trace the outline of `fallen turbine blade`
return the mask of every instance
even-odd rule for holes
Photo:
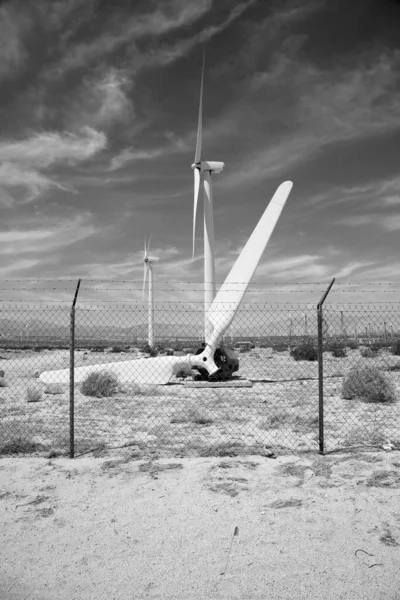
[[[123,383],[131,383],[161,385],[168,383],[172,376],[181,369],[190,367],[189,356],[166,356],[164,357],[159,357],[131,360],[80,367],[74,368],[74,383],[81,383],[89,375],[94,372],[105,371],[112,373]],[[39,378],[45,384],[54,383],[67,384],[70,380],[70,368],[58,370],[42,372]]]
[[[249,284],[276,225],[293,185],[289,180],[279,186],[250,237],[221,287],[207,313],[208,317],[214,328],[209,340],[205,340],[207,344],[217,343],[235,316]]]

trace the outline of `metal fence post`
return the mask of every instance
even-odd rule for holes
[[[77,285],[70,313],[70,401],[69,405],[70,445],[70,458],[74,458],[74,363],[75,341],[75,307],[81,280],[79,278]]]
[[[324,455],[324,403],[323,392],[324,390],[323,373],[323,304],[336,278],[333,278],[317,306],[318,332],[318,376],[319,398],[319,453]]]

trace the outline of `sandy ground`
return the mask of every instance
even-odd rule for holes
[[[3,458],[0,462],[0,510],[1,514],[0,575],[0,600],[46,600],[221,599],[311,599],[400,600],[400,452],[364,452],[345,454],[265,457],[160,459],[152,462],[135,460],[127,453],[113,456],[47,459],[43,458]]]
[[[317,362],[293,361],[288,352],[273,352],[258,348],[240,356],[239,376],[252,382],[249,388],[191,388],[184,385],[183,380],[176,380],[165,386],[144,386],[139,390],[121,389],[111,398],[93,398],[84,396],[77,385],[75,391],[75,441],[77,454],[105,445],[109,447],[136,443],[138,452],[145,458],[150,448],[165,457],[219,455],[213,450],[222,444],[239,443],[242,453],[255,453],[257,444],[267,444],[277,449],[287,448],[291,451],[318,450],[318,397]],[[65,350],[35,352],[31,351],[3,351],[0,355],[0,368],[5,371],[7,387],[0,387],[0,448],[20,438],[42,448],[42,454],[53,452],[64,453],[68,450],[69,398],[68,386],[63,386],[60,394],[47,393],[47,388],[33,375],[39,371],[68,367],[70,354]],[[342,378],[357,363],[382,368],[396,387],[400,399],[400,371],[386,370],[400,365],[399,357],[382,350],[375,359],[362,359],[359,350],[351,350],[346,358],[340,359],[325,353],[324,412],[326,450],[336,450],[359,444],[380,446],[389,439],[400,450],[400,403],[380,404],[344,400],[341,396]],[[133,359],[131,354],[86,353],[80,350],[75,356],[76,366]],[[40,388],[41,399],[37,402],[27,402],[27,393],[31,386]]]

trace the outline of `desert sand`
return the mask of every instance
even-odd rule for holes
[[[274,459],[259,455],[236,457],[134,459],[128,450],[111,455],[85,456],[76,459],[32,457],[7,457],[0,461],[0,497],[1,525],[0,600],[48,600],[231,599],[312,599],[391,600],[400,599],[400,451],[362,451],[321,456],[314,454],[278,456]]]

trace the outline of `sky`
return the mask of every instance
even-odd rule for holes
[[[317,301],[333,276],[338,290],[354,289],[352,300],[398,300],[399,284],[400,178],[398,149],[400,142],[400,2],[393,0],[209,0],[35,0],[7,0],[0,2],[0,274],[1,300],[70,298],[79,277],[95,299],[140,299],[143,273],[143,244],[151,233],[151,254],[161,259],[155,268],[156,299],[202,300],[203,262],[202,201],[199,207],[195,258],[192,262],[193,172],[203,47],[206,55],[203,112],[203,160],[224,160],[225,170],[213,177],[216,278],[222,283],[280,183],[290,179],[295,185],[255,274],[249,298],[287,302]],[[370,282],[390,282],[385,286],[371,287]]]

